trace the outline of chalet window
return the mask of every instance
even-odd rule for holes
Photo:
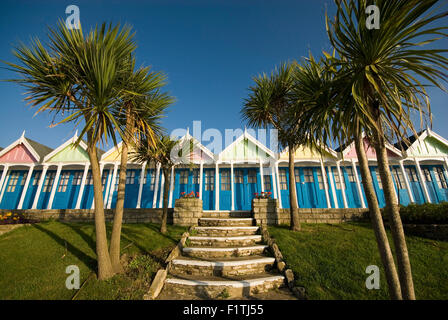
[[[304,171],[304,182],[314,182],[313,170],[310,168],[305,168]]]
[[[333,168],[332,170],[337,190],[341,190],[343,186],[344,190],[345,188],[345,184],[342,175],[342,182],[339,175],[337,168]]]
[[[240,169],[236,169],[234,175],[235,173],[235,183],[238,183],[239,184],[244,182],[243,172],[244,171]]]
[[[131,171],[127,171],[126,174],[126,181],[125,183],[127,184],[131,184],[132,186],[135,182],[135,171],[133,170]]]
[[[448,184],[445,176],[442,169],[438,167],[436,167],[435,170],[435,177],[439,188],[442,189],[448,189]]]
[[[25,183],[28,175],[28,172],[26,172],[28,171],[24,172],[20,185],[23,186],[24,186]]]
[[[193,170],[192,183],[194,184],[198,184],[200,183],[199,178],[199,170]]]
[[[75,185],[81,185],[82,181],[83,172],[78,171],[74,173],[73,182],[72,184]]]
[[[404,180],[404,178],[401,171],[397,168],[392,168],[392,173],[393,179],[394,179],[398,189],[405,189]]]
[[[322,175],[322,171],[318,169],[316,173],[317,173],[317,175],[319,187],[320,190],[324,189],[324,184]]]
[[[286,169],[279,169],[279,176],[280,190],[288,190],[287,182]]]
[[[92,173],[90,170],[87,175],[86,181],[86,185],[93,185],[93,178]],[[118,178],[117,179],[118,181]]]
[[[41,178],[41,172],[37,172],[34,174],[34,178],[32,184],[34,186],[35,186],[39,184],[40,176]]]
[[[188,171],[182,170],[184,171],[180,171],[180,179],[179,183],[182,184],[188,184]]]
[[[42,191],[43,192],[50,192],[53,184],[54,182],[55,176],[55,172],[49,172],[51,173],[47,173],[47,174]]]
[[[12,172],[10,175],[10,177],[8,187],[6,191],[9,192],[13,192],[15,191],[19,176],[19,172]]]
[[[407,169],[406,167],[406,172],[409,178],[410,182],[418,182],[418,178],[417,173],[415,168],[409,167]]]
[[[249,169],[248,172],[248,183],[257,183],[257,174],[255,169]]]
[[[296,183],[300,183],[301,182],[300,175],[300,170],[297,168],[294,169],[295,177],[295,181]]]
[[[348,176],[349,182],[354,182],[356,181],[355,178],[353,171],[354,170],[350,167],[347,167],[346,170]]]
[[[230,172],[226,170],[221,172],[221,190],[224,191],[229,191],[231,190],[230,181]]]
[[[379,173],[379,172],[378,168],[375,168],[375,172],[378,184],[380,189],[384,189],[383,188],[381,177]]]
[[[431,182],[432,180],[431,174],[430,173],[430,169],[428,168],[424,168],[422,169],[424,177],[424,178],[426,182]]]
[[[150,180],[150,190],[153,191],[155,187],[155,172],[153,171],[151,171]]]
[[[265,191],[269,191],[272,190],[271,175],[264,175],[264,189]]]
[[[70,176],[70,174],[69,172],[66,172],[62,173],[59,184],[57,191],[58,192],[66,192],[67,187]]]
[[[214,170],[206,170],[205,173],[205,190],[208,191],[213,191],[214,189],[214,184],[215,174]]]

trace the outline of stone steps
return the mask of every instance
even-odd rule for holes
[[[258,233],[259,227],[255,226],[199,226],[194,228],[197,235],[204,236],[235,236],[254,235]]]
[[[248,257],[230,258],[218,260],[200,260],[196,258],[184,257],[177,258],[171,261],[170,273],[176,275],[220,276],[232,276],[256,274],[271,270],[276,258],[259,256],[250,256]]]
[[[281,275],[273,275],[265,273],[264,274],[254,275],[242,279],[238,279],[211,277],[205,277],[201,276],[197,277],[173,278],[167,278],[165,281],[165,295],[175,295],[189,299],[193,296],[197,296],[203,299],[218,299],[225,291],[229,296],[230,298],[239,297],[249,297],[254,294],[266,292],[273,289],[281,287],[284,282],[284,277]]]
[[[249,235],[247,236],[234,236],[222,237],[200,236],[191,236],[188,238],[189,246],[205,246],[224,247],[247,246],[252,246],[262,241],[262,235]]]
[[[216,258],[231,257],[246,256],[257,255],[261,254],[266,250],[267,246],[265,245],[258,245],[256,246],[251,246],[243,247],[245,246],[235,247],[224,247],[220,248],[214,247],[187,247],[183,248],[183,255],[192,257],[203,258]]]
[[[253,217],[251,211],[203,211],[202,217],[214,218],[249,218]]]
[[[198,221],[198,225],[193,228],[182,249],[182,254],[169,262],[169,271],[160,299],[206,299],[250,297],[259,293],[264,293],[273,289],[282,287],[285,281],[284,276],[275,273],[274,268],[276,258],[265,256],[267,246],[261,243],[263,238],[259,233],[259,227],[254,226],[254,220],[249,212],[203,212],[202,216]]]
[[[199,226],[253,226],[253,222],[254,222],[252,218],[213,218],[201,217],[198,222]]]

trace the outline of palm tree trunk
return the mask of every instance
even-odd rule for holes
[[[164,185],[163,196],[163,205],[162,220],[160,232],[164,234],[167,232],[167,225],[168,205],[168,198],[169,194],[170,178],[171,172],[170,168],[163,168],[163,173],[165,181]]]
[[[288,145],[289,151],[289,189],[290,211],[290,229],[294,231],[300,231],[300,224],[298,211],[297,198],[296,186],[294,168],[295,168],[294,161],[294,156],[296,148],[292,145]]]
[[[88,146],[88,152],[90,160],[94,189],[94,202],[95,206],[94,210],[95,214],[96,249],[98,264],[98,279],[101,280],[107,279],[113,276],[114,274],[109,254],[107,242],[107,236],[105,223],[104,208],[102,189],[102,184],[96,146]]]
[[[117,199],[113,224],[111,239],[110,252],[111,262],[115,272],[117,273],[121,273],[124,271],[121,265],[120,260],[120,246],[122,223],[123,216],[125,195],[126,181],[126,177],[128,157],[128,149],[127,145],[123,140],[121,154],[121,159],[119,177],[119,181],[117,195]]]
[[[374,231],[382,263],[384,267],[390,295],[391,299],[396,300],[401,300],[402,297],[399,280],[393,257],[383,222],[376,195],[373,186],[372,178],[369,171],[368,162],[365,152],[363,139],[360,133],[355,138],[355,145],[361,172],[362,181],[369,209],[370,217]]]
[[[386,207],[385,209],[387,213],[397,257],[397,262],[403,298],[407,300],[415,300],[415,295],[411,268],[409,256],[406,243],[404,231],[399,211],[399,207],[395,193],[394,186],[390,172],[386,146],[384,136],[382,132],[381,124],[378,120],[378,130],[375,134],[375,138],[374,145],[377,157],[379,171],[383,187],[385,197]]]

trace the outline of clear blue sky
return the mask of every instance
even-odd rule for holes
[[[274,66],[282,62],[308,55],[309,51],[318,56],[322,50],[330,50],[325,29],[324,16],[326,5],[331,12],[334,7],[332,0],[298,0],[292,1],[230,0],[86,1],[4,1],[0,2],[0,60],[14,61],[11,51],[12,47],[20,41],[28,42],[32,35],[45,40],[46,26],[54,26],[59,19],[66,19],[65,7],[75,3],[80,9],[81,22],[85,30],[102,21],[128,23],[134,27],[138,44],[137,56],[140,64],[151,65],[155,71],[163,71],[168,75],[169,83],[167,89],[178,100],[171,108],[163,124],[169,131],[181,127],[191,127],[194,120],[202,120],[202,130],[213,128],[221,130],[244,127],[239,112],[247,92],[247,88],[252,84],[251,77],[261,72],[270,72]],[[5,147],[20,136],[23,130],[27,131],[26,136],[54,148],[75,134],[71,125],[61,125],[55,128],[48,128],[51,117],[45,114],[34,116],[35,110],[23,103],[24,89],[15,84],[2,82],[0,86],[1,125],[0,146]],[[429,90],[434,116],[434,130],[448,139],[448,115],[447,94],[436,89]],[[15,76],[10,72],[0,68],[0,80]],[[447,39],[438,45],[447,49]]]

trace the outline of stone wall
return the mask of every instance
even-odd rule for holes
[[[190,226],[197,225],[199,220],[202,216],[202,200],[197,198],[180,198],[175,200],[175,203],[173,217],[173,222],[175,225],[186,226]]]
[[[368,218],[368,209],[330,209],[310,208],[312,209],[299,208],[299,218],[301,223],[340,223],[350,221],[364,220]],[[290,209],[280,209],[278,206],[278,199],[253,199],[252,204],[252,211],[257,225],[265,224],[270,225],[289,225],[290,221]]]
[[[90,222],[94,221],[94,210],[90,209],[62,209],[40,210],[27,209],[25,210],[8,210],[0,209],[0,213],[12,212],[16,212],[24,215],[25,218],[34,221],[38,221],[55,220],[63,222]],[[162,209],[146,209],[124,209],[123,219],[123,223],[161,223]],[[105,209],[105,217],[107,222],[112,222],[114,215],[114,209]],[[168,209],[168,215],[167,224],[173,224],[173,209]]]

